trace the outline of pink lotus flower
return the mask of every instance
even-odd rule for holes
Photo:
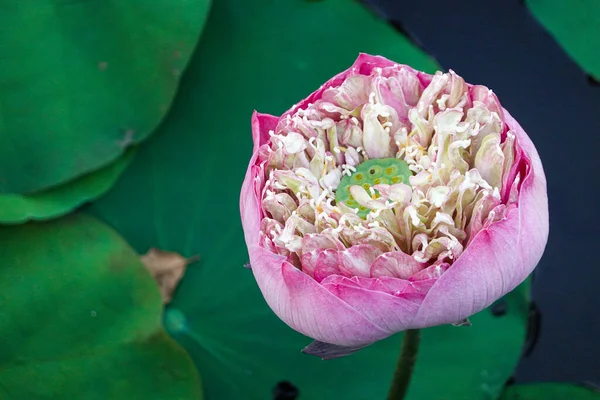
[[[462,321],[513,289],[529,275],[541,258],[548,236],[548,207],[544,172],[536,148],[519,124],[503,109],[492,91],[483,86],[466,84],[454,71],[429,75],[380,57],[361,54],[352,67],[331,79],[280,117],[257,113],[252,118],[254,149],[242,188],[240,205],[242,221],[253,274],[268,304],[282,320],[297,331],[325,343],[358,349],[400,331]]]

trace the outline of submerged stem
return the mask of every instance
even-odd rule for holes
[[[416,329],[405,331],[398,360],[395,369],[391,387],[387,399],[390,400],[400,400],[404,399],[409,387],[414,366],[417,358],[417,354],[420,340],[420,330]]]

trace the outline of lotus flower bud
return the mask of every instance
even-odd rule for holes
[[[267,303],[284,322],[303,334],[336,347],[333,354],[341,355],[340,346],[355,350],[400,331],[463,321],[517,286],[532,272],[542,255],[548,236],[548,207],[544,172],[536,148],[519,124],[503,109],[494,93],[483,86],[468,84],[453,71],[429,75],[379,57],[362,54],[350,69],[339,74],[280,117],[255,113],[252,120],[254,151],[244,180],[240,202],[242,221],[253,273]]]

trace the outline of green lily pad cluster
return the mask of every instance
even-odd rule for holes
[[[96,218],[72,212],[108,191],[134,158],[138,143],[152,134],[169,109],[184,70],[199,39],[209,8],[209,0],[169,1],[114,1],[67,1],[3,2],[0,18],[0,214],[0,399],[202,399],[203,393],[198,373],[186,351],[168,335],[162,324],[162,301],[155,283],[135,252],[117,232]]]
[[[359,52],[379,54],[431,73],[440,67],[431,58],[359,3],[342,0],[282,2],[263,0],[225,0],[213,3],[208,17],[209,1],[112,1],[11,2],[0,14],[0,59],[9,61],[0,67],[0,255],[0,399],[270,399],[282,387],[295,387],[301,399],[366,399],[385,398],[401,339],[399,334],[350,356],[326,362],[299,353],[311,340],[286,327],[268,308],[245,264],[248,259],[238,212],[239,189],[252,148],[249,118],[255,108],[278,115],[334,74],[350,65]],[[518,361],[525,335],[529,299],[527,283],[503,298],[504,315],[486,310],[472,317],[472,328],[438,327],[423,331],[423,345],[408,398],[497,399]],[[163,310],[160,293],[137,256],[154,247],[201,259],[188,269],[171,303]],[[340,186],[347,189],[362,173],[365,184],[408,182],[410,171],[401,161],[393,160],[362,163]],[[347,191],[340,190],[339,200],[352,203]]]
[[[0,189],[0,222],[16,223],[31,219],[48,219],[67,213],[82,203],[98,197],[110,187],[131,157],[129,149],[149,136],[167,113],[186,65],[199,38],[209,7],[209,0],[192,0],[174,3],[168,1],[115,0],[110,2],[94,1],[74,1],[6,2],[0,14]]]

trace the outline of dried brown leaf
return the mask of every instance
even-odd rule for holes
[[[155,248],[151,248],[145,255],[141,256],[141,260],[158,284],[163,300],[163,304],[168,304],[172,299],[174,293],[188,265],[198,260],[198,256],[186,258],[175,252],[170,252]]]

